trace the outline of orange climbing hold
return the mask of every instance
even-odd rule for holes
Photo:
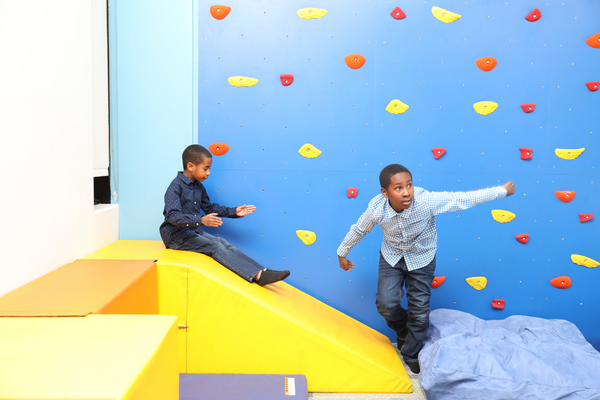
[[[445,154],[446,150],[445,148],[433,148],[432,151],[435,159],[439,159],[441,156]]]
[[[209,149],[212,154],[219,156],[223,155],[227,153],[230,147],[230,146],[224,143],[218,142],[216,142],[210,145],[209,144]]]
[[[555,278],[550,281],[551,285],[557,288],[562,289],[566,289],[570,287],[571,285],[571,279],[567,276],[560,276],[556,278]]]
[[[436,275],[433,280],[431,286],[431,288],[436,288],[443,284],[446,278],[445,276],[437,277]]]
[[[493,299],[492,303],[492,307],[498,309],[504,309],[505,304],[505,300],[501,299]]]
[[[535,8],[532,12],[527,15],[526,18],[528,21],[532,22],[536,21],[540,19],[542,15],[541,14],[541,10],[540,12],[539,8]]]
[[[487,72],[493,70],[497,64],[497,60],[493,57],[484,57],[476,60],[476,64],[478,68],[482,70]]]
[[[534,111],[536,106],[536,104],[534,103],[527,103],[525,104],[521,104],[521,107],[525,113],[530,113]]]
[[[356,198],[357,196],[357,188],[351,187],[349,187],[348,190],[348,198]]]
[[[575,191],[555,191],[555,194],[558,199],[565,203],[570,203],[568,202],[572,201],[575,196]]]
[[[586,82],[586,84],[587,88],[591,91],[597,91],[600,86],[600,81],[589,81],[591,82]]]
[[[210,7],[210,12],[213,17],[218,20],[221,20],[225,18],[230,13],[231,9],[231,7],[220,5],[214,5]]]
[[[402,19],[406,17],[406,14],[399,8],[401,7],[397,7],[391,12],[391,16],[396,19]]]
[[[519,234],[514,237],[519,241],[519,242],[524,244],[528,242],[529,238],[530,235],[526,233],[522,234]]]
[[[581,223],[589,221],[593,219],[593,214],[579,214],[580,220]]]
[[[280,74],[280,79],[283,86],[288,86],[292,84],[294,79],[293,74],[282,74],[281,76]]]
[[[600,48],[600,33],[596,33],[588,38],[586,41],[586,43],[590,46],[594,48]]]
[[[362,55],[358,54],[352,54],[345,57],[345,61],[348,66],[353,69],[358,69],[362,67],[365,64],[366,60]]]
[[[521,159],[531,159],[532,157],[532,149],[526,148],[521,148],[519,149],[521,152]]]

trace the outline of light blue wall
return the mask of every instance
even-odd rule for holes
[[[194,106],[193,69],[194,53],[193,24],[194,18],[192,1],[154,1],[135,0],[117,1],[110,1],[111,127],[113,151],[113,173],[120,209],[120,239],[159,239],[158,228],[162,221],[163,196],[165,189],[181,167],[181,153],[183,148],[197,140],[194,131]]]
[[[321,19],[301,20],[295,12],[307,5],[300,1],[235,1],[227,2],[233,11],[221,22],[210,17],[208,1],[200,1],[198,7],[155,1],[117,4],[119,188],[123,239],[158,238],[163,191],[179,168],[179,155],[188,142],[197,116],[198,142],[206,146],[219,141],[232,146],[228,154],[215,158],[211,177],[206,183],[212,200],[225,205],[256,204],[258,211],[245,219],[227,220],[221,228],[210,230],[223,236],[269,268],[291,269],[290,283],[393,338],[374,306],[380,231],[371,232],[348,256],[358,267],[349,275],[338,268],[336,249],[352,223],[356,221],[372,197],[379,193],[378,174],[384,165],[398,162],[412,169],[416,184],[430,190],[470,191],[514,180],[518,191],[514,197],[438,217],[439,249],[437,275],[446,275],[446,283],[433,291],[432,306],[460,309],[484,318],[503,318],[515,314],[571,319],[587,337],[600,337],[599,300],[595,287],[600,271],[572,264],[570,254],[582,254],[600,261],[596,243],[600,216],[597,162],[600,157],[600,123],[596,116],[600,100],[600,92],[588,92],[584,82],[599,79],[600,50],[585,45],[586,38],[598,31],[597,17],[600,5],[594,1],[456,2],[441,0],[434,5],[462,14],[462,19],[446,25],[432,17],[430,2],[334,1],[314,5],[330,11]],[[190,12],[197,11],[198,107],[192,111],[193,26]],[[587,147],[583,155],[570,162],[555,157],[553,149]],[[251,76],[261,81],[251,88],[234,88],[226,80],[233,75]],[[492,221],[490,210],[498,208],[513,211],[518,217],[507,225]],[[476,115],[471,104],[487,99],[500,104],[492,115]],[[391,115],[384,110],[388,102],[396,97],[411,106],[404,115]],[[475,65],[476,58],[494,55],[499,65],[491,72],[482,72]],[[362,68],[354,71],[344,64],[345,55],[360,53],[368,60]],[[324,151],[317,159],[302,158],[296,151],[306,142]],[[568,290],[553,289],[548,280],[560,275],[570,276],[574,285]],[[307,247],[296,237],[297,228],[317,232],[317,243]],[[481,292],[469,287],[464,278],[485,275],[489,285]],[[577,198],[567,205],[555,199],[554,190],[575,190]],[[529,23],[524,17],[536,7],[541,7],[542,19]],[[520,160],[519,146],[533,148],[533,160]],[[396,21],[388,14],[399,4],[408,16]],[[596,220],[580,225],[577,213],[595,213]],[[279,74],[295,74],[292,86],[281,86]],[[431,154],[432,147],[445,147],[448,153],[436,161]],[[506,299],[505,311],[491,308],[493,298]],[[525,115],[519,104],[536,102],[535,112]],[[516,243],[515,234],[530,233],[528,245]],[[358,199],[346,198],[347,187],[359,187]]]

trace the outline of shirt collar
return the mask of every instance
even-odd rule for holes
[[[177,176],[181,181],[187,185],[190,185],[195,183],[197,182],[193,180],[184,175],[184,173],[180,171]]]
[[[415,201],[415,197],[413,195],[413,199],[408,209],[406,209],[399,213],[394,210],[389,201],[389,199],[386,199],[385,207],[386,217],[391,218],[398,216],[402,218],[409,218],[413,209],[413,206]]]

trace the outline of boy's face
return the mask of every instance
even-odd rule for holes
[[[410,174],[406,172],[402,172],[392,176],[391,179],[390,184],[387,189],[382,188],[381,192],[384,197],[388,198],[393,209],[397,212],[401,212],[404,210],[409,208],[412,202],[414,194],[414,188],[412,182],[412,178]]]
[[[212,157],[206,157],[202,162],[197,165],[191,162],[188,163],[186,173],[185,175],[191,179],[196,180],[202,182],[208,178],[210,174],[210,169],[212,165],[212,161],[213,161]]]

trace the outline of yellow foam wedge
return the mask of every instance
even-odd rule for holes
[[[387,105],[386,109],[389,113],[396,114],[401,114],[408,110],[409,106],[406,104],[400,101],[401,100],[394,99]]]
[[[305,230],[297,230],[296,232],[297,236],[301,239],[304,244],[308,245],[312,245],[316,240],[316,235],[314,232]]]
[[[572,160],[580,156],[585,150],[585,148],[581,148],[579,149],[555,149],[555,154],[560,158],[568,160]]]
[[[297,12],[298,16],[303,19],[313,19],[320,18],[326,15],[328,12],[327,10],[318,8],[302,8],[304,9],[299,9]]]
[[[445,23],[449,23],[457,20],[461,18],[461,15],[457,14],[441,8],[434,6],[432,8],[432,13],[434,17],[441,21]]]
[[[494,112],[498,106],[498,104],[494,102],[490,101],[481,101],[483,102],[478,102],[473,104],[473,106],[476,112],[481,115],[486,115],[490,114]]]
[[[179,376],[177,365],[177,327],[175,317],[159,315],[111,315],[94,314],[84,317],[0,317],[0,398],[17,400],[26,399],[55,399],[178,400]]]
[[[298,153],[304,157],[309,158],[315,158],[319,156],[322,152],[310,143],[308,143],[304,145],[298,150]]]
[[[258,83],[259,81],[260,80],[254,78],[242,76],[233,76],[228,78],[228,82],[233,86],[236,87],[249,87],[254,85]]]
[[[491,212],[494,219],[498,222],[502,223],[506,223],[512,221],[516,216],[515,214],[509,211],[503,210],[492,210]]]
[[[485,288],[487,284],[487,280],[486,277],[480,276],[476,277],[471,277],[466,279],[467,283],[471,286],[477,290],[481,290]]]
[[[187,364],[187,373],[290,374],[304,374],[307,378],[309,392],[407,393],[412,391],[412,384],[394,348],[387,337],[284,282],[280,282],[263,287],[249,283],[207,256],[190,252],[165,249],[161,242],[149,241],[119,241],[87,257],[123,259],[133,258],[157,259],[159,285],[159,311],[164,303],[163,295],[169,296],[171,292],[161,292],[165,275],[179,275],[180,279],[171,278],[171,282],[184,282],[186,308],[185,325]],[[255,353],[252,348],[270,348],[268,352]],[[180,312],[175,305],[169,312]]]
[[[583,256],[574,254],[571,255],[571,260],[576,264],[584,266],[589,268],[593,268],[598,267],[600,263],[588,257]]]

